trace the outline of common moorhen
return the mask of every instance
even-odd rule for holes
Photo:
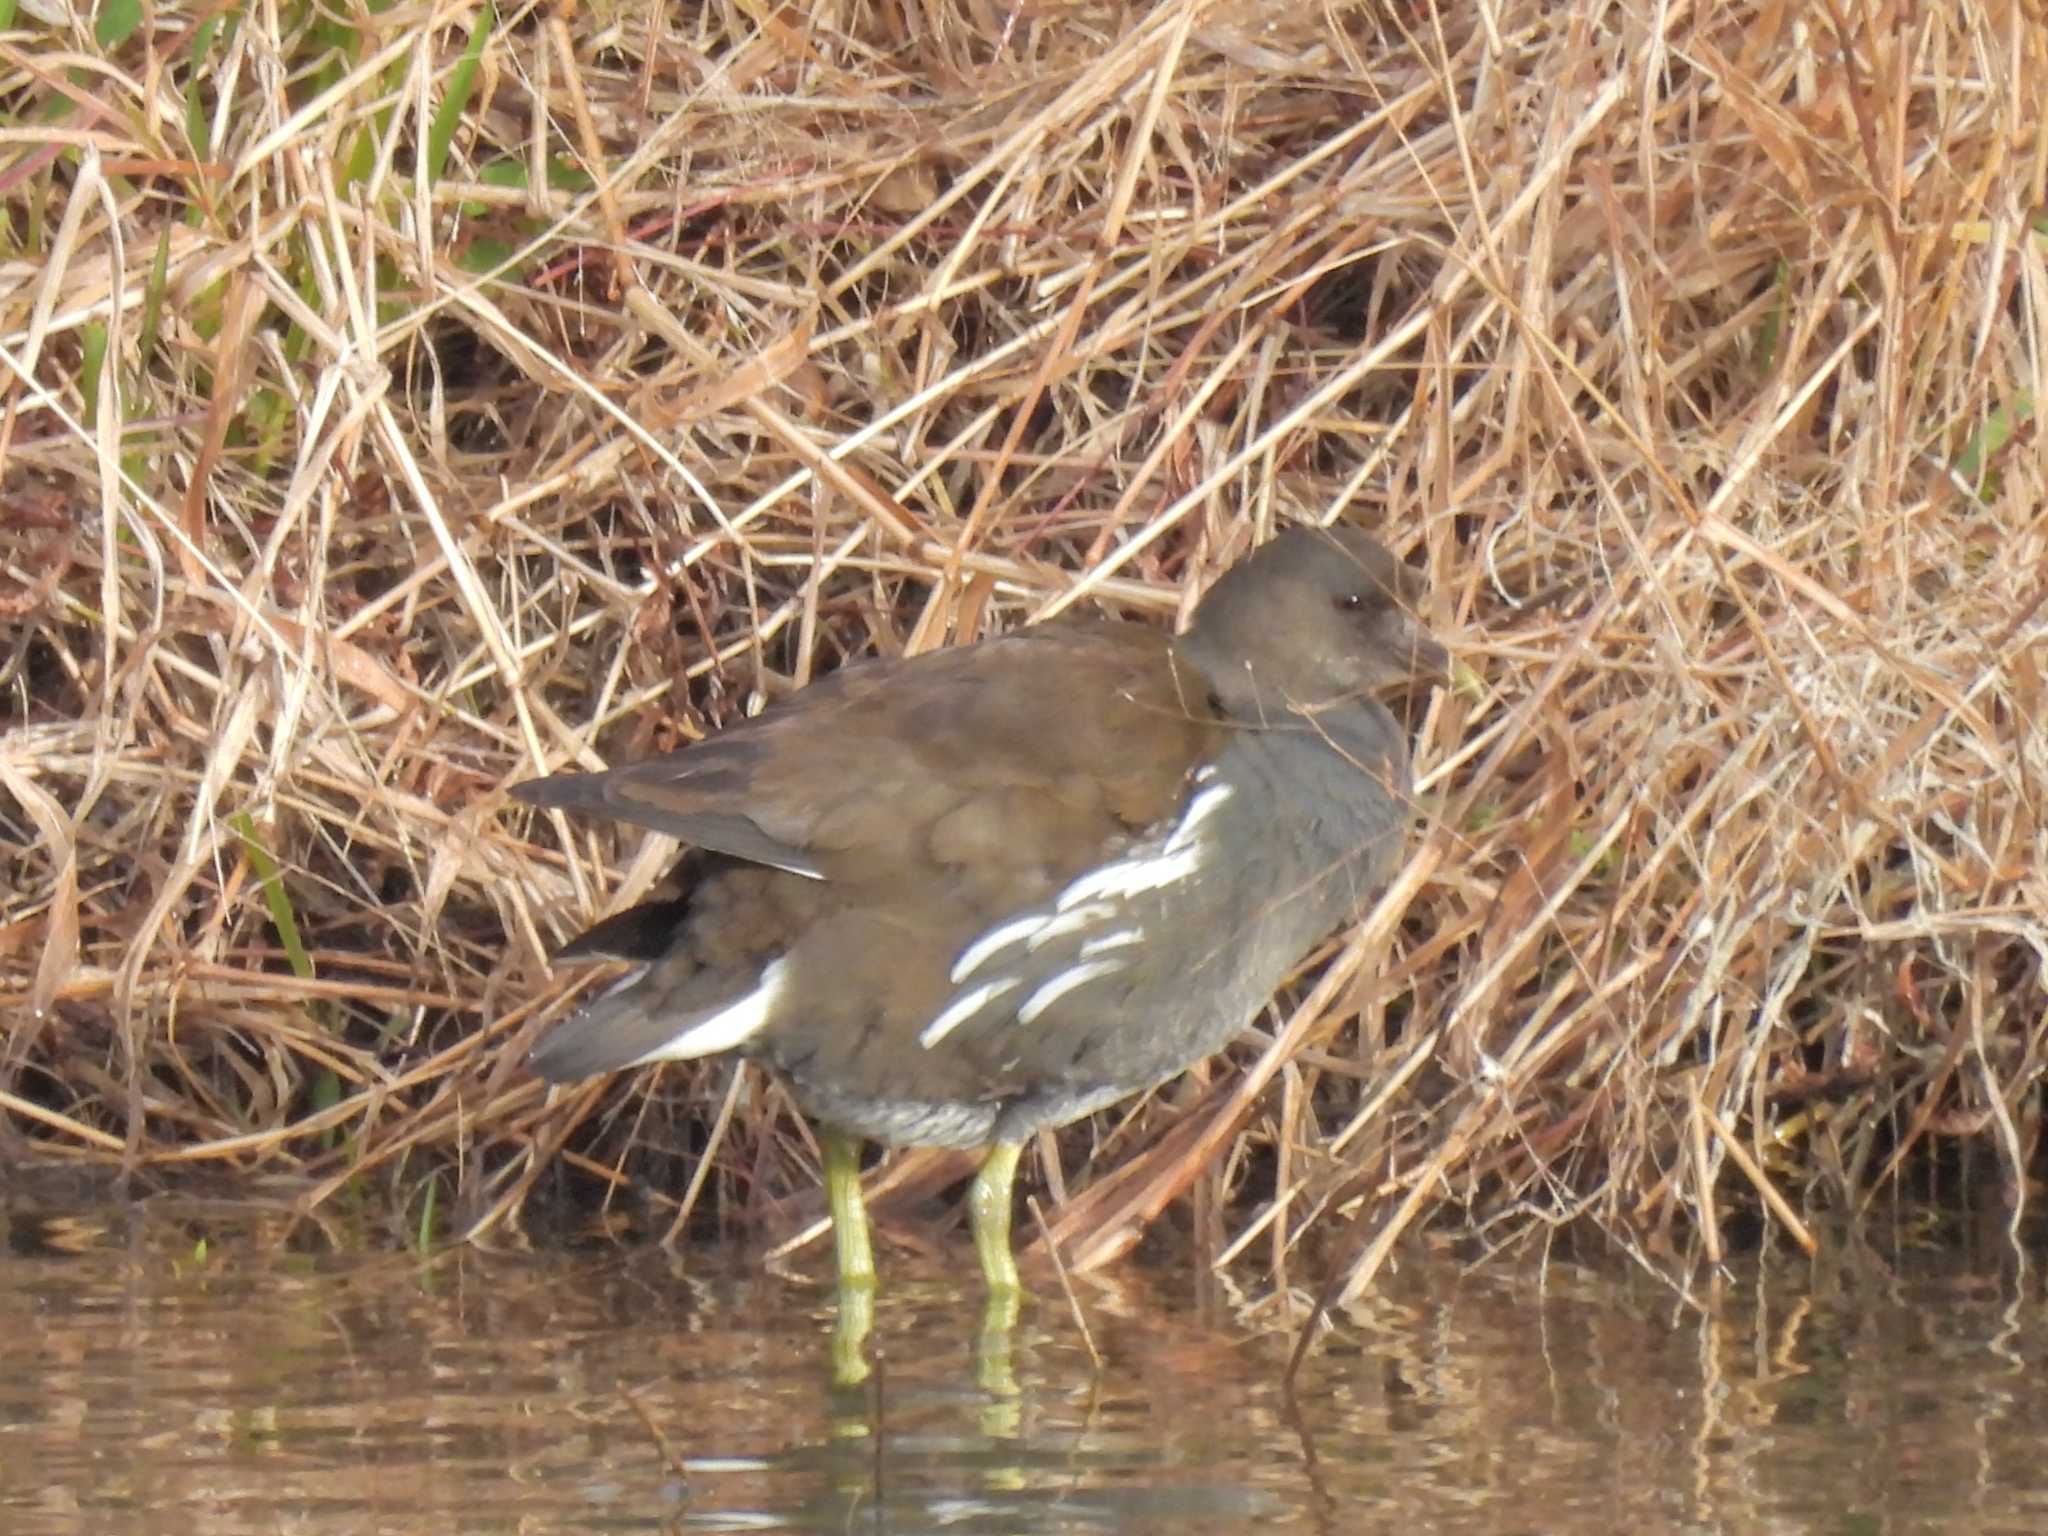
[[[992,1146],[971,1193],[975,1243],[992,1294],[1017,1288],[1009,1237],[1012,1183],[1023,1141],[1171,1078],[1236,1037],[1311,946],[1375,900],[1400,856],[1411,817],[1407,734],[1373,691],[1446,676],[1448,655],[1412,618],[1420,577],[1356,530],[1284,531],[1217,579],[1180,637],[1133,621],[1062,621],[915,658],[852,664],[700,745],[601,774],[560,774],[512,789],[531,805],[603,814],[671,834],[693,846],[679,868],[684,894],[612,916],[567,945],[558,958],[630,960],[630,975],[540,1040],[530,1066],[558,1083],[638,1064],[734,1051],[778,1069],[823,1128],[842,1283],[872,1284],[873,1266],[858,1189],[857,1136],[892,1145]]]

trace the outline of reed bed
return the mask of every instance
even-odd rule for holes
[[[517,1064],[534,1035],[600,979],[547,965],[553,945],[661,882],[673,845],[533,815],[504,793],[522,777],[676,747],[860,654],[912,652],[1098,606],[1173,622],[1216,570],[1276,523],[1333,516],[1375,529],[1431,577],[1431,623],[1482,681],[1420,718],[1417,853],[1373,916],[1329,945],[1229,1056],[1145,1101],[1042,1141],[1032,1180],[1046,1227],[1077,1266],[1173,1231],[1272,1304],[1357,1293],[1418,1232],[1465,1233],[1484,1253],[1588,1226],[1680,1278],[1762,1239],[1818,1246],[1872,1217],[1972,1213],[2017,1226],[2039,1169],[2048,941],[2048,482],[2035,414],[2048,382],[2048,22],[2018,2],[1901,7],[1870,0],[1533,0],[994,5],[975,1],[241,8],[23,2],[0,41],[0,636],[0,1162],[217,1177],[415,1238],[560,1229],[787,1238],[818,1225],[814,1144],[774,1082],[705,1062],[550,1095]],[[900,1237],[963,1170],[945,1155],[897,1154],[873,1178]]]

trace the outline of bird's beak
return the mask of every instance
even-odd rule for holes
[[[1409,666],[1401,691],[1417,692],[1434,687],[1450,687],[1462,692],[1470,685],[1476,687],[1477,678],[1470,668],[1456,662],[1448,649],[1423,625],[1410,617],[1407,627],[1405,653]]]
[[[1391,691],[1417,696],[1429,689],[1442,687],[1476,702],[1487,690],[1483,678],[1471,665],[1459,659],[1420,622],[1410,617],[1405,649],[1409,665],[1406,677]]]
[[[1412,671],[1418,686],[1444,686],[1456,682],[1456,668],[1449,650],[1419,624],[1412,626],[1410,653]]]

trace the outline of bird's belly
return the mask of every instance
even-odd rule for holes
[[[783,1070],[810,1114],[850,1132],[891,1144],[969,1146],[1060,1126],[1170,1078],[1230,1044],[1315,945],[1375,898],[1407,819],[1382,782],[1351,805],[1319,795],[1313,817],[1248,796],[1243,817],[1227,802],[1209,819],[1217,835],[1208,857],[1181,862],[1162,837],[1156,849],[1134,848],[1113,879],[1086,872],[1041,905],[923,931],[869,908],[818,931],[827,942],[813,962],[841,983],[805,986],[806,995],[829,998],[824,1011],[758,1051]]]

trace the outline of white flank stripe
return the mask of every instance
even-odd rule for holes
[[[777,959],[761,971],[758,988],[634,1060],[632,1066],[661,1060],[685,1060],[729,1050],[747,1040],[765,1025],[786,979],[787,959]]]
[[[1234,796],[1234,788],[1227,784],[1217,784],[1200,792],[1189,804],[1180,822],[1166,844],[1166,850],[1170,855],[1196,842],[1199,827]]]
[[[1019,1009],[1016,1016],[1018,1023],[1028,1025],[1061,997],[1096,978],[1124,968],[1122,960],[1107,960],[1080,965],[1053,977],[1035,990]]]
[[[1079,958],[1085,961],[1109,950],[1141,944],[1144,940],[1142,929],[1129,928],[1084,941],[1078,949]]]
[[[1193,872],[1200,862],[1198,849],[1190,848],[1172,854],[1122,861],[1102,867],[1081,878],[1062,891],[1056,902],[1058,910],[1065,913],[1081,903],[1101,896],[1122,897],[1169,885]]]
[[[950,980],[956,984],[961,983],[994,954],[1011,945],[1029,938],[1049,920],[1044,914],[1032,913],[998,926],[971,944],[960,954],[950,973]]]
[[[926,1048],[934,1046],[960,1024],[980,1011],[990,1002],[1019,985],[1019,981],[1014,977],[983,984],[958,998],[931,1021],[920,1034],[919,1043]]]
[[[1046,919],[1040,931],[1032,937],[1027,946],[1028,950],[1035,952],[1054,940],[1117,917],[1117,909],[1112,903],[1099,902],[1085,904],[1071,910],[1063,910],[1056,916]]]
[[[1196,794],[1188,804],[1180,820],[1158,852],[1105,865],[1071,883],[1056,899],[1056,909],[1064,914],[1080,904],[1097,897],[1125,897],[1169,885],[1193,873],[1202,863],[1207,852],[1199,828],[1233,797],[1234,789],[1229,784],[1214,784]],[[1033,948],[1048,935],[1040,934],[1033,944]]]

